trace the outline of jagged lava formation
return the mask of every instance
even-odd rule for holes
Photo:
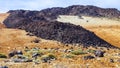
[[[85,46],[92,46],[109,47],[114,47],[105,41],[96,36],[94,33],[87,30],[80,26],[75,25],[68,23],[64,23],[56,21],[54,20],[60,15],[76,15],[80,16],[83,15],[99,17],[107,17],[111,18],[115,17],[116,18],[120,18],[120,11],[119,11],[116,9],[109,9],[111,8],[105,9],[93,6],[86,6],[78,5],[74,5],[64,8],[58,7],[45,9],[40,11],[36,11],[22,10],[13,10],[9,11],[10,15],[8,17],[4,22],[5,26],[9,28],[16,28],[23,29],[34,34],[35,35],[44,39],[55,40],[59,41],[63,43],[68,43],[77,44],[75,43],[83,44]]]

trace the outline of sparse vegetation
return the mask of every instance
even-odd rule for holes
[[[105,68],[119,68],[120,66],[120,56],[119,54],[120,50],[118,49],[113,49],[111,48],[107,49],[106,47],[102,48],[99,48],[99,45],[98,46],[97,48],[92,47],[88,47],[89,45],[83,45],[86,44],[91,44],[91,45],[96,44],[104,44],[100,39],[103,39],[108,42],[113,44],[114,45],[119,46],[119,41],[120,41],[119,37],[120,33],[119,26],[119,21],[113,20],[108,19],[103,17],[102,19],[98,17],[94,17],[80,16],[81,18],[77,20],[72,19],[76,16],[70,16],[70,14],[68,19],[72,21],[74,25],[67,24],[67,25],[63,23],[51,20],[53,19],[57,16],[55,12],[54,14],[55,16],[51,16],[51,12],[53,11],[46,13],[47,12],[42,13],[38,14],[40,12],[28,11],[21,10],[17,11],[17,9],[14,13],[18,12],[18,17],[19,15],[19,11],[22,16],[22,12],[25,19],[23,25],[22,23],[21,16],[17,18],[16,14],[15,17],[10,17],[6,23],[7,24],[14,27],[14,23],[18,28],[25,28],[28,32],[33,32],[27,34],[24,30],[3,28],[4,29],[0,29],[0,55],[0,63],[1,67],[8,66],[6,67],[13,68],[68,68]],[[58,42],[68,42],[72,43],[77,42],[81,42],[81,38],[83,44],[78,44],[78,45],[73,44],[65,45]],[[7,54],[11,51],[15,51],[15,55],[12,57],[7,58]],[[93,34],[86,33],[89,31],[84,32],[86,29],[81,29],[83,27],[87,28],[88,29],[86,30],[91,30]],[[96,37],[90,35],[98,35],[97,38],[101,37],[98,41],[98,39],[92,39]],[[28,20],[30,23],[30,18],[32,22],[37,21],[39,22],[37,22],[28,24]],[[33,16],[29,17],[29,14],[29,12],[35,16],[31,17]],[[79,30],[78,26],[74,26],[77,25],[83,26]],[[46,18],[51,21],[47,23],[45,19]],[[27,17],[28,15],[29,18],[27,18],[25,14],[28,14]],[[63,13],[60,9],[59,13]],[[34,36],[36,35],[40,37],[39,38]],[[43,32],[45,31],[49,31],[47,33]],[[66,18],[62,17],[65,19],[68,17],[66,16],[65,15]],[[95,42],[93,44],[90,42]],[[0,24],[1,26],[1,22],[0,20]],[[27,24],[27,26],[23,26]],[[30,26],[29,29],[27,27]],[[34,27],[33,31],[32,27]],[[41,38],[45,38],[45,39],[41,39]],[[46,39],[50,39],[48,40],[44,40]],[[85,48],[83,47],[81,46],[85,46]],[[36,19],[36,14],[37,16],[37,18]],[[13,18],[14,20],[10,19]],[[18,27],[20,25],[19,24],[22,26]],[[45,16],[45,17],[44,19],[44,14]],[[41,15],[43,16],[38,16]],[[41,22],[43,23],[38,23]],[[100,26],[102,27],[97,27]],[[53,30],[56,29],[55,31]],[[104,53],[105,50],[105,55]]]
[[[54,54],[50,53],[46,55],[51,59],[57,59],[57,58]]]
[[[87,49],[89,50],[85,50],[90,53],[94,53],[96,51],[92,49]]]
[[[0,53],[0,58],[6,58],[8,57],[4,54]]]
[[[77,55],[88,54],[86,52],[80,49],[76,50],[75,50],[71,52],[72,54]]]
[[[25,59],[24,61],[30,61],[31,63],[22,63],[15,66],[14,64],[9,67],[14,68],[29,68],[34,64],[30,64],[33,62],[33,63],[37,63],[39,68],[41,65],[42,67],[41,58],[43,57],[49,53],[51,53],[58,59],[54,61],[55,63],[59,64],[59,61],[65,63],[70,61],[68,60],[73,60],[73,61],[66,65],[68,65],[68,66],[76,63],[79,64],[85,65],[83,63],[87,60],[83,60],[82,56],[83,57],[86,56],[88,54],[92,54],[93,54],[93,53],[95,49],[88,49],[90,48],[82,50],[80,49],[82,48],[79,49],[75,47],[72,47],[72,51],[73,49],[72,53],[74,51],[80,50],[82,52],[88,53],[87,54],[77,55],[75,55],[70,52],[68,53],[63,52],[65,51],[61,51],[62,48],[63,50],[71,48],[71,46],[64,46],[64,48],[62,44],[59,44],[59,47],[57,43],[56,45],[56,42],[50,41],[44,41],[44,43],[41,39],[41,43],[37,44],[31,43],[29,42],[35,39],[35,38],[25,36],[26,33],[24,31],[18,30],[17,31],[13,29],[9,30],[11,29],[4,29],[0,31],[3,33],[0,33],[1,34],[0,39],[2,39],[1,42],[5,42],[4,41],[6,42],[1,44],[2,45],[2,44],[7,45],[6,40],[7,42],[7,38],[6,35],[13,38],[9,38],[11,39],[11,40],[10,40],[8,45],[12,47],[8,50],[11,51],[11,48],[14,48],[21,47],[21,50],[25,52],[23,52],[24,54],[22,55],[28,57],[28,59],[27,60]],[[90,55],[88,59],[88,57],[84,57],[87,58],[88,63],[92,66],[99,65],[101,65],[105,67],[106,66],[107,66],[111,67],[116,65],[112,65],[110,62],[109,64],[111,56],[106,56],[106,54],[104,58],[103,56],[101,59],[101,57],[98,59],[94,58],[96,59],[92,58],[94,59],[90,60],[91,59]],[[42,53],[43,55],[37,57],[39,58],[35,59],[32,59],[32,53],[37,53],[41,54]],[[111,53],[115,53],[113,52],[116,51],[116,53],[119,53],[119,51],[115,50],[111,49],[107,51],[107,54],[114,55]],[[8,48],[4,46],[3,45],[1,49],[3,50],[0,50],[0,52],[6,53],[6,54],[8,53],[6,48]],[[26,43],[30,43],[30,45],[28,47],[30,48],[25,48],[25,49],[23,48],[28,45],[24,45],[25,44]],[[118,65],[120,64],[117,64],[117,61],[114,61],[114,64]],[[18,40],[17,36],[18,37],[22,37],[23,38]],[[106,63],[104,65],[100,63],[102,62]],[[46,65],[43,66],[47,66],[44,68],[46,68],[50,67]],[[16,43],[17,40],[21,42],[20,43],[18,42]],[[61,55],[63,55],[64,53],[64,57],[61,57]],[[13,40],[12,39],[16,39],[15,41],[11,41]],[[94,60],[95,64],[90,62],[93,62]],[[56,48],[60,48],[56,50],[55,50]],[[98,68],[102,66],[97,66]],[[16,34],[20,34],[20,35],[19,36]],[[23,46],[18,46],[18,45],[22,45]],[[100,60],[98,63],[97,60]],[[78,58],[77,59],[77,60],[74,59]],[[40,47],[35,47],[38,46]],[[71,59],[66,59],[69,58]],[[106,59],[108,60],[103,60]],[[118,60],[120,59],[115,59]],[[65,65],[67,64],[62,64]],[[19,33],[23,33],[21,34]],[[15,58],[17,58],[16,56]],[[93,66],[92,68],[94,68]],[[6,39],[3,39],[4,38]],[[49,47],[50,46],[52,47]],[[51,48],[53,49],[50,49]],[[41,64],[38,64],[39,63]],[[29,66],[26,66],[27,65]]]
[[[55,60],[58,58],[53,54],[49,53],[49,54],[44,55],[41,57],[41,61],[44,62],[49,62],[54,59]]]
[[[67,58],[74,58],[76,56],[72,54],[65,54],[64,57]]]

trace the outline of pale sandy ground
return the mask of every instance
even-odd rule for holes
[[[82,19],[77,16],[72,16],[64,15],[60,15],[57,20],[63,22],[69,22],[76,25],[80,25],[84,27],[98,26],[109,26],[120,25],[120,21],[116,19],[117,20],[105,18],[101,17],[102,18],[98,17],[100,18],[96,17],[82,16]]]
[[[94,32],[96,35],[108,42],[115,46],[116,46],[120,47],[120,20],[118,19],[110,19],[101,17],[101,18],[94,17],[82,16],[83,19],[82,19],[77,16],[72,16],[60,15],[58,19],[57,20],[62,22],[66,22],[67,23],[68,22],[73,24],[82,26],[87,29]]]

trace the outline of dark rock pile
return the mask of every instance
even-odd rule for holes
[[[72,24],[65,23],[54,21],[56,22],[50,22],[40,21],[42,22],[37,22],[31,23],[27,25],[23,26],[21,26],[18,28],[24,29],[29,32],[33,33],[35,35],[44,39],[55,40],[59,41],[63,43],[77,43],[82,44],[86,46],[92,46],[90,45],[95,46],[100,46],[111,47],[110,44],[109,44],[95,35],[94,33],[89,31],[85,29],[80,26],[76,26]]]
[[[64,8],[57,7],[55,8],[50,8],[39,11],[20,10],[13,10],[9,11],[10,15],[4,22],[5,26],[11,28],[17,28],[26,30],[26,31],[31,33],[35,35],[44,39],[55,40],[59,41],[63,43],[77,43],[82,44],[86,46],[91,46],[89,45],[96,46],[101,46],[108,47],[112,47],[111,45],[98,37],[93,33],[85,29],[80,26],[77,26],[72,24],[59,22],[55,21],[55,20],[58,16],[59,15],[86,15],[93,16],[110,17],[117,17],[117,19],[120,15],[120,12],[116,9],[105,9],[93,6],[89,6],[73,5],[75,6],[71,6]]]

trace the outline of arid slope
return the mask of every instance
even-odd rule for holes
[[[58,47],[59,49],[60,45],[59,47],[60,43],[59,42],[50,40],[46,40],[39,38],[38,38],[35,36],[31,36],[27,35],[28,33],[26,31],[17,29],[13,29],[3,28],[4,29],[0,29],[0,53],[3,53],[8,54],[11,50],[15,50],[15,49],[19,50],[23,50],[25,46],[26,47],[33,48],[33,47],[46,48],[57,48]],[[35,43],[34,40],[37,40],[36,39],[41,41],[39,43]]]
[[[75,50],[79,49],[80,48],[82,47],[70,46],[66,46],[63,44],[59,43],[55,41],[45,40],[39,38],[40,40],[40,42],[38,43],[30,42],[33,41],[35,39],[39,39],[34,36],[29,36],[25,34],[27,34],[24,30],[12,29],[0,29],[1,33],[0,31],[0,53],[3,53],[7,54],[12,50],[24,50],[24,47],[28,46],[29,48],[38,47],[42,49],[43,48],[48,48],[46,49],[54,48],[58,48],[62,51],[60,53],[59,51],[53,52],[57,57],[57,60],[54,61],[50,63],[41,63],[36,65],[33,63],[32,62],[28,63],[22,63],[6,62],[6,63],[2,61],[1,60],[3,60],[4,59],[0,59],[0,64],[1,65],[6,65],[10,68],[34,68],[32,67],[37,68],[58,68],[57,66],[61,67],[72,68],[82,68],[80,67],[84,68],[88,67],[88,64],[90,68],[97,68],[95,67],[99,68],[103,67],[110,68],[115,68],[120,66],[118,61],[117,63],[117,60],[120,58],[115,55],[120,51],[116,49],[113,49],[107,50],[107,48],[102,48],[106,51],[105,56],[105,57],[93,59],[88,60],[84,60],[83,57],[86,55],[77,55],[73,58],[65,58],[61,56],[65,55],[70,53],[64,53],[65,48],[66,49],[70,49],[71,47]],[[112,57],[115,61],[115,63],[111,63],[109,59],[111,59]],[[90,47],[89,49],[96,49],[91,47]],[[87,55],[89,55],[88,53]]]
[[[28,45],[31,41],[32,40],[35,38],[33,37],[26,36],[26,32],[21,30],[13,29],[0,29],[0,52],[7,53],[11,50],[14,50],[16,48],[20,49],[18,48],[22,49],[25,45]]]
[[[90,30],[96,33],[96,35],[100,37],[113,45],[120,47],[120,28],[115,27],[117,28],[111,27],[106,28],[102,27],[99,27],[101,28],[97,27],[95,28],[91,28]],[[106,27],[107,27],[107,26],[106,25]]]
[[[0,13],[0,28],[6,27],[3,25],[3,21],[9,16],[9,13]]]
[[[3,22],[9,15],[9,13],[0,13],[0,23],[4,23]]]

